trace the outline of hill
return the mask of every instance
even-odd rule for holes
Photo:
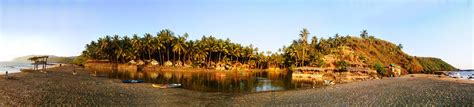
[[[397,45],[393,43],[383,40],[375,38],[373,36],[368,38],[350,37],[348,39],[347,45],[353,49],[355,53],[364,57],[368,59],[366,63],[370,65],[374,65],[375,63],[380,62],[385,65],[394,64],[400,65],[403,69],[410,73],[419,73],[421,72],[426,73],[430,73],[433,71],[444,71],[455,70],[455,68],[449,64],[438,58],[426,57],[417,57],[411,56],[407,54],[402,51],[403,47],[401,44]]]
[[[76,57],[75,56],[65,57],[60,56],[48,55],[26,55],[28,56],[23,56],[14,58],[12,61],[17,62],[32,62],[27,59],[34,56],[49,56],[48,61],[50,63],[72,63]]]
[[[457,70],[454,67],[438,58],[426,57],[415,57],[407,54],[402,51],[403,47],[401,44],[397,45],[388,41],[376,38],[373,36],[364,36],[360,37],[352,36],[339,36],[337,33],[334,37],[330,37],[327,39],[322,38],[318,41],[314,36],[311,43],[306,45],[309,46],[307,50],[307,56],[299,56],[298,53],[298,48],[301,48],[302,39],[296,41],[286,49],[285,53],[289,60],[288,62],[297,62],[298,57],[302,57],[309,60],[304,60],[304,66],[316,66],[334,68],[341,68],[341,66],[360,66],[375,69],[375,65],[379,64],[387,67],[392,64],[398,65],[406,73],[430,73],[433,71],[442,71]],[[288,48],[296,49],[296,52],[293,53],[295,57],[292,61],[291,55],[293,51],[288,51]],[[317,65],[311,65],[315,61],[323,62],[323,64]],[[310,58],[316,59],[314,61]]]
[[[449,64],[438,58],[426,57],[416,57],[416,58],[424,69],[423,68],[423,72],[428,73],[432,73],[432,71],[446,71],[457,70],[457,69]]]

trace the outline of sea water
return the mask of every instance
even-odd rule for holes
[[[6,74],[5,73],[7,70],[9,74],[10,73],[13,73],[20,72],[20,68],[21,69],[31,68],[33,66],[29,63],[23,62],[0,62],[0,75]]]
[[[473,78],[474,76],[474,71],[470,70],[472,71],[451,71],[449,74],[450,77],[453,77],[463,79],[467,79],[472,76]]]

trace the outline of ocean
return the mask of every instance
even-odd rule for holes
[[[474,77],[474,71],[470,70],[472,71],[453,71],[448,74],[451,78],[452,77],[463,79],[468,79],[470,77]]]
[[[20,69],[28,68],[32,68],[32,67],[31,63],[19,62],[0,62],[0,75],[5,74],[6,71],[10,72],[8,73],[13,73],[20,72]]]

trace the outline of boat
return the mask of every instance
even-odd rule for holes
[[[168,84],[169,89],[170,88],[174,88],[181,87],[183,85],[181,84]]]
[[[474,80],[474,74],[470,74],[472,75],[467,78],[470,80]]]
[[[152,84],[152,87],[157,88],[167,88],[165,84]]]
[[[180,87],[183,85],[181,84],[152,84],[152,87],[157,88],[175,88]]]
[[[448,72],[448,76],[452,77],[453,78],[461,78],[461,77],[460,73],[456,72],[450,72],[449,74]]]
[[[145,81],[143,80],[124,80],[121,82],[126,83],[141,83]]]
[[[324,83],[322,84],[329,86],[330,85],[334,85],[336,83],[334,81],[330,80],[324,80]]]

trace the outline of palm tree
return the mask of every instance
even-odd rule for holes
[[[225,53],[227,52],[226,47],[223,41],[218,41],[218,43],[216,44],[218,44],[216,48],[217,48],[216,51],[218,51],[219,54],[218,59],[220,63],[222,60],[222,53],[226,54]]]
[[[146,51],[146,53],[148,56],[148,60],[151,60],[152,59],[151,55],[152,57],[152,53],[154,50],[154,45],[155,47],[154,39],[151,34],[147,33],[146,33],[143,39],[143,44]]]
[[[207,37],[203,36],[201,40],[187,41],[188,34],[186,33],[182,36],[175,37],[172,31],[166,29],[160,31],[155,37],[147,33],[140,37],[135,34],[130,38],[126,36],[122,37],[118,35],[102,37],[95,41],[93,41],[86,45],[85,49],[82,53],[87,59],[107,59],[112,62],[118,62],[122,63],[131,60],[157,60],[161,63],[172,60],[173,61],[181,61],[185,60],[190,61],[200,61],[200,63],[207,61],[207,65],[215,61],[227,63],[230,59],[231,62],[238,62],[248,64],[258,64],[260,69],[264,64],[267,56],[258,53],[258,48],[254,48],[253,45],[243,46],[237,43],[233,43],[228,39],[217,39],[212,36]],[[175,59],[170,58],[171,56]],[[265,61],[258,61],[263,60]]]
[[[301,62],[302,66],[304,66],[305,54],[307,43],[307,39],[309,34],[310,34],[308,30],[305,28],[304,27],[302,31],[300,31],[300,38],[302,42],[302,56],[301,60],[302,58]]]
[[[114,35],[113,38],[112,42],[112,46],[113,56],[112,54],[113,60],[114,62],[118,62],[120,59],[123,53],[124,53],[120,42],[121,42],[120,39],[121,38],[117,35]]]
[[[361,38],[365,38],[369,36],[367,30],[365,30],[361,31],[361,35],[360,33]]]
[[[105,38],[101,38],[99,39],[100,43],[100,50],[103,50],[99,52],[103,53],[103,56],[102,57],[109,60],[111,60],[113,59],[109,56],[112,56],[112,51],[113,51],[110,45],[111,43],[111,37],[108,35],[107,34]]]
[[[138,58],[138,59],[142,59],[142,51],[143,47],[142,46],[142,42],[141,38],[136,35],[138,34],[134,34],[130,42],[131,42],[132,48],[133,46],[132,51],[133,49],[132,54],[134,54],[136,56],[135,59]]]
[[[130,60],[135,59],[135,54],[133,52],[133,48],[131,43],[131,39],[127,36],[124,36],[123,39],[123,41],[121,41],[121,45],[122,49],[123,52],[121,52],[122,54],[121,58],[121,62],[129,61]]]
[[[178,60],[181,61],[181,57],[180,57],[183,51],[184,53],[185,49],[185,42],[188,36],[187,32],[184,36],[178,36],[178,37],[177,41],[176,39],[173,45],[173,50],[172,50],[173,52],[178,54],[177,57],[178,55]]]
[[[161,39],[161,41],[163,41],[164,42],[167,56],[167,61],[171,60],[170,59],[170,53],[169,53],[172,49],[172,43],[174,39],[173,32],[168,29],[164,29],[166,30],[161,30],[159,34],[159,35]]]
[[[163,41],[162,42],[158,33],[157,36],[154,38],[155,40],[154,39],[155,43],[154,45],[155,51],[159,52],[158,53],[158,57],[157,55],[158,58],[157,58],[160,63],[160,65],[163,64],[164,60],[163,60],[164,58],[162,54],[163,54],[162,51],[165,50],[166,50],[166,48]]]

